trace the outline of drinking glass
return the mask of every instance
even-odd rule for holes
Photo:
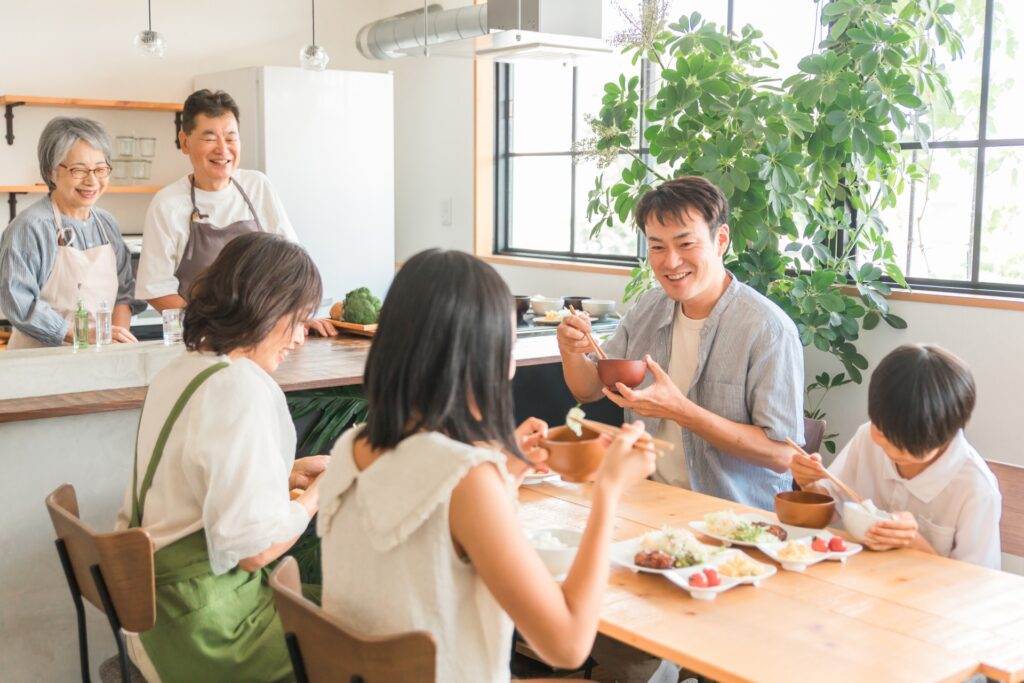
[[[155,147],[156,139],[152,137],[142,137],[137,138],[138,150],[140,156],[145,157],[153,157],[155,154]]]
[[[163,336],[164,344],[169,346],[183,341],[182,318],[182,309],[167,309],[162,312],[163,330]]]

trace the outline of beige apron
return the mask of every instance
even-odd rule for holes
[[[248,220],[237,221],[221,228],[215,226],[207,220],[209,215],[200,212],[196,205],[194,176],[190,176],[192,210],[189,227],[189,236],[182,259],[174,273],[179,282],[178,294],[187,301],[189,288],[196,277],[213,262],[227,244],[237,237],[250,232],[261,232],[262,228],[255,210],[249,198],[240,185],[233,178],[229,179],[241,195],[254,217]]]
[[[59,315],[70,322],[73,318],[80,295],[91,315],[104,301],[111,307],[115,305],[118,292],[118,274],[115,253],[111,245],[110,237],[102,218],[95,214],[106,242],[95,247],[83,250],[75,249],[72,245],[75,238],[74,229],[65,227],[55,204],[51,198],[51,204],[56,228],[57,250],[53,267],[48,278],[40,290],[39,299],[47,304]],[[47,346],[14,327],[8,346],[9,350],[39,348]]]

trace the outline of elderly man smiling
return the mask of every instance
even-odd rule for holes
[[[725,268],[723,257],[729,243],[728,204],[722,192],[706,179],[690,176],[669,181],[642,197],[636,208],[637,225],[647,238],[649,261],[660,287],[645,294],[632,308],[604,347],[609,357],[645,359],[650,370],[646,381],[635,391],[618,384],[618,394],[602,386],[591,358],[587,358],[589,321],[569,316],[557,329],[565,381],[577,400],[590,403],[604,395],[626,410],[626,420],[643,419],[647,430],[675,444],[676,450],[659,459],[655,480],[770,510],[776,493],[790,488],[788,437],[802,444],[803,355],[795,325],[777,305],[741,282]]]

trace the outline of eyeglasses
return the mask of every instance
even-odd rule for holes
[[[66,169],[71,177],[77,180],[85,179],[89,174],[93,174],[98,179],[102,179],[107,177],[111,174],[112,170],[111,166],[105,165],[99,166],[93,169],[89,169],[81,167],[70,168],[63,164],[57,164],[62,168]]]

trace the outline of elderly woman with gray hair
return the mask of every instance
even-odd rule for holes
[[[41,175],[49,189],[48,196],[28,207],[11,222],[0,239],[0,307],[14,327],[9,345],[10,349],[55,346],[72,340],[71,318],[81,298],[91,315],[105,305],[112,313],[112,341],[117,342],[137,342],[129,330],[134,283],[129,252],[112,215],[94,205],[106,190],[111,169],[109,137],[99,124],[89,119],[61,117],[50,120],[41,135],[37,149]]]

